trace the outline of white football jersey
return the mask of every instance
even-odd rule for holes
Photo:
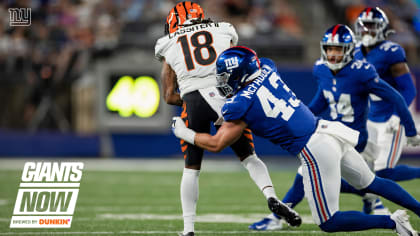
[[[238,40],[238,36],[233,26],[229,23],[221,22],[219,23],[209,23],[197,24],[186,27],[182,27],[175,32],[159,38],[155,46],[155,56],[160,60],[164,58],[166,61],[176,73],[181,97],[185,94],[200,89],[217,85],[216,76],[216,70],[215,63],[219,54],[232,45],[236,45]]]

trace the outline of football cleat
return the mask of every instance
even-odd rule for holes
[[[177,234],[179,235],[177,236],[194,236],[195,235],[194,232],[189,232],[185,234],[182,232],[181,232]]]
[[[364,198],[363,201],[363,212],[367,214],[382,215],[391,215],[391,214],[388,208],[385,207],[379,198]]]
[[[250,227],[247,227],[251,230],[263,231],[280,230],[283,228],[283,223],[281,218],[277,218],[274,214],[270,214],[270,215],[264,218],[260,221],[254,223],[248,226]]]
[[[271,197],[267,200],[269,209],[278,216],[279,216],[286,221],[289,225],[294,226],[300,226],[302,222],[302,220],[298,213],[284,203],[274,198]]]
[[[412,227],[409,221],[409,217],[405,210],[397,210],[391,215],[391,219],[396,223],[396,228],[395,230],[399,236],[418,236],[418,234]]]

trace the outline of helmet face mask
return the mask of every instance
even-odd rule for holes
[[[354,40],[354,36],[351,30],[347,26],[343,25],[335,25],[326,31],[324,38],[320,41],[321,54],[321,58],[331,70],[338,70],[342,68],[347,64],[353,59],[353,53],[355,45]],[[341,50],[341,53],[336,53]]]
[[[216,61],[217,75],[217,87],[222,96],[229,97],[234,95],[250,81],[257,77],[261,73],[259,59],[254,51],[250,49],[245,47],[238,46],[236,47],[232,47],[226,50],[220,54]]]
[[[221,74],[217,74],[216,77],[217,81],[217,85],[216,86],[219,91],[220,95],[224,97],[231,97],[233,94],[233,89],[228,83],[230,76],[230,74],[226,72],[222,72]]]
[[[355,25],[355,29],[357,40],[359,41],[366,47],[372,46],[379,42],[384,41],[389,32],[388,28],[389,24],[388,18],[382,10],[378,8],[367,8],[363,10],[357,19]]]

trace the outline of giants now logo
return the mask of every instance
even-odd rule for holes
[[[22,175],[22,181],[18,192],[10,227],[11,228],[70,228],[78,194],[84,164],[80,162],[64,162],[60,163],[56,162],[26,162]]]

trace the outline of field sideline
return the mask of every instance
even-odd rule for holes
[[[134,160],[96,159],[82,160],[85,164],[77,203],[72,225],[70,229],[10,229],[9,226],[24,164],[26,160],[20,159],[0,159],[0,235],[158,235],[174,235],[181,230],[183,225],[179,193],[179,186],[183,164],[183,160],[163,159],[154,160],[146,159]],[[265,199],[238,161],[226,160],[209,161],[209,157],[204,164],[200,179],[200,197],[197,209],[198,213],[196,227],[197,235],[285,235],[396,235],[392,230],[374,230],[362,232],[328,234],[321,232],[317,226],[313,224],[306,201],[302,202],[296,209],[303,217],[304,222],[300,228],[287,228],[281,231],[271,232],[254,232],[247,229],[249,223],[259,219],[268,213]],[[297,161],[293,159],[284,159],[278,160],[266,159],[278,195],[283,196],[293,181],[297,165]],[[340,204],[341,210],[359,210],[363,207],[360,198],[346,194],[341,194]],[[418,199],[420,199],[419,179],[400,183],[404,187]],[[412,225],[415,229],[420,230],[420,219],[410,212]],[[398,209],[397,205],[384,201],[391,211]],[[45,161],[55,161],[49,158]]]

